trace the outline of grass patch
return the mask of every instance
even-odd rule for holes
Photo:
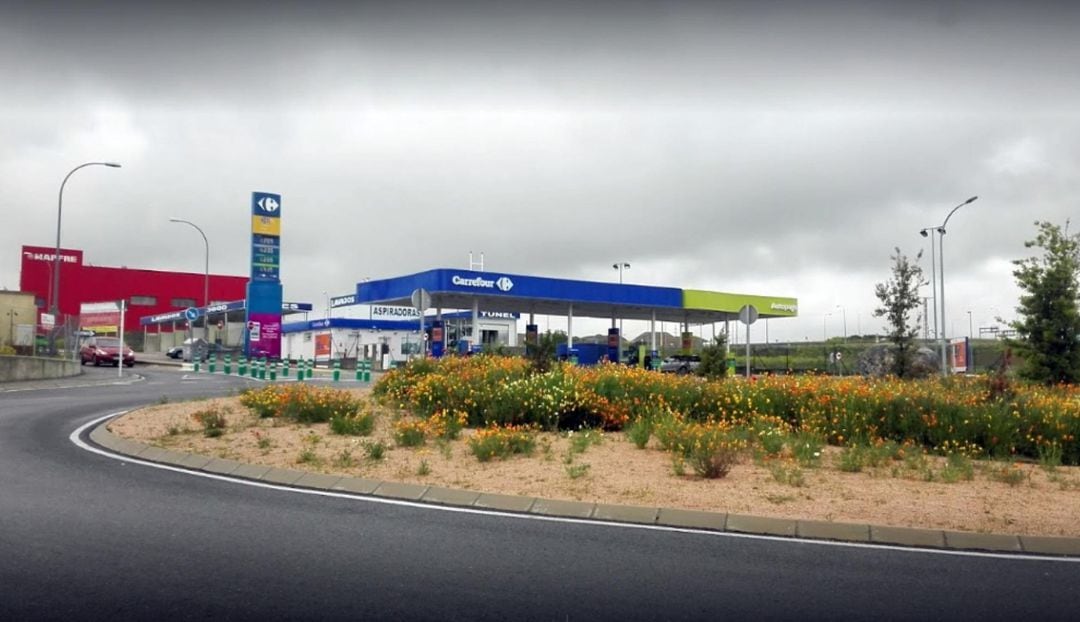
[[[570,479],[578,479],[587,475],[591,467],[591,465],[587,463],[580,463],[576,464],[570,464],[565,467],[565,471]]]

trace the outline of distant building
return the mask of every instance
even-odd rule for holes
[[[124,300],[129,308],[124,321],[125,331],[141,331],[140,317],[204,305],[204,273],[179,272],[121,267],[86,266],[83,261],[83,251],[74,249],[60,249],[60,285],[59,310],[61,316],[78,316],[81,303],[116,301]],[[20,289],[25,292],[33,292],[37,308],[46,312],[51,308],[50,289],[55,252],[53,247],[22,246]],[[209,279],[209,293],[210,303],[245,299],[248,277],[210,274]]]

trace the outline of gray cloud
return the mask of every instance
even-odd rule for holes
[[[468,250],[484,250],[494,270],[608,279],[612,260],[633,261],[630,281],[800,296],[804,318],[775,329],[817,335],[823,315],[841,303],[869,317],[873,282],[887,277],[889,252],[897,245],[913,256],[925,243],[916,230],[939,222],[953,205],[976,193],[982,198],[955,216],[945,243],[950,287],[985,308],[1013,305],[1007,261],[1020,255],[1034,219],[1065,220],[1080,194],[1076,11],[1070,4],[920,3],[642,3],[593,4],[309,4],[221,9],[208,5],[6,5],[0,9],[0,70],[8,95],[0,103],[0,176],[3,180],[0,284],[17,285],[18,244],[52,244],[58,181],[74,164],[91,159],[121,159],[124,169],[81,171],[65,197],[64,245],[83,248],[95,263],[198,271],[199,262],[177,244],[198,248],[198,236],[166,221],[173,214],[201,223],[211,238],[213,269],[242,275],[246,267],[247,195],[258,188],[284,194],[283,276],[289,298],[319,301],[323,290],[342,293],[360,279],[464,263]]]

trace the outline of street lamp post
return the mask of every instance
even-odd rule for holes
[[[940,282],[940,328],[938,336],[941,352],[942,375],[948,375],[947,355],[945,329],[946,317],[944,277],[943,239],[946,232],[947,223],[958,209],[977,200],[979,196],[972,196],[965,201],[957,205],[950,211],[942,224],[934,229],[938,235],[938,255]],[[928,230],[924,229],[919,233],[925,237]]]
[[[842,305],[837,305],[837,308],[841,310],[842,314],[843,324],[843,336],[845,343],[847,338],[846,317],[846,308]]]
[[[933,338],[936,339],[938,334],[938,309],[937,288],[936,265],[936,251],[933,238],[930,237],[931,244],[930,248],[931,252],[931,277],[932,293],[934,295],[929,298],[933,300]],[[934,227],[927,227],[919,231],[920,235],[925,238],[934,232]],[[929,330],[929,323],[927,327]]]
[[[831,312],[823,314],[823,346],[824,364],[827,373],[828,367],[828,356],[827,333],[827,319],[831,314]]]
[[[204,288],[203,307],[209,307],[209,246],[207,237],[201,228],[189,221],[174,217],[169,217],[170,222],[186,224],[192,227],[198,231],[204,240],[205,252],[204,277]],[[209,341],[208,326],[208,314],[204,318],[204,337]]]
[[[51,304],[51,312],[54,316],[58,316],[59,304],[60,256],[62,211],[64,189],[69,178],[77,171],[86,167],[99,165],[114,168],[121,168],[120,164],[112,162],[87,162],[77,166],[67,173],[62,182],[59,191],[58,199],[57,228],[55,254],[53,259],[52,284],[50,296]]]
[[[613,269],[619,270],[619,284],[623,285],[623,269],[630,269],[630,264],[626,262],[617,262],[612,265]],[[623,332],[623,321],[621,317],[619,319],[619,339],[620,361],[621,359]]]

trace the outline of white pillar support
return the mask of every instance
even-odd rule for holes
[[[479,299],[474,297],[472,303],[472,336],[470,340],[470,350],[473,345],[481,345],[480,339],[479,316]]]
[[[650,353],[657,351],[656,342],[656,313],[654,309],[651,313],[650,324]]]
[[[573,331],[572,327],[573,317],[573,304],[570,304],[568,310],[568,327],[567,334],[568,338],[567,345],[569,355],[569,350],[573,348]]]

